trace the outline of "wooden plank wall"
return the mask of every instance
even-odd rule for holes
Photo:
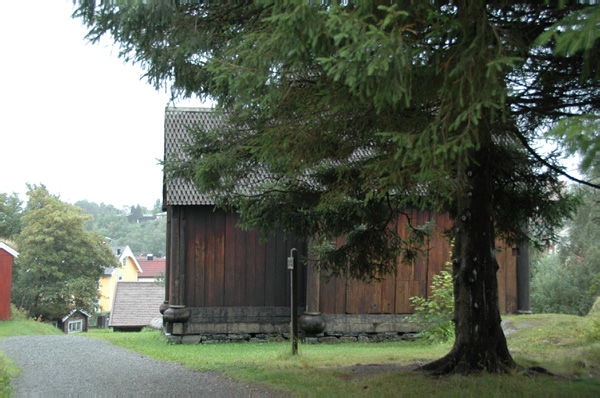
[[[245,307],[290,306],[290,282],[287,267],[287,257],[292,248],[296,247],[302,255],[306,255],[307,249],[306,243],[291,239],[286,240],[282,235],[274,235],[262,243],[260,233],[240,230],[236,225],[239,219],[236,214],[214,209],[210,206],[182,206],[181,217],[185,217],[185,222],[179,222],[185,230],[183,235],[186,241],[185,250],[184,304],[188,307]],[[306,273],[302,271],[298,287],[300,292],[306,292]],[[305,297],[302,293],[300,306],[305,304]]]
[[[420,257],[414,265],[406,266],[399,263],[396,274],[388,275],[382,282],[368,284],[354,280],[348,280],[341,278],[321,279],[319,300],[321,312],[327,314],[409,314],[414,312],[409,299],[414,296],[429,296],[434,275],[438,274],[450,260],[450,247],[444,232],[452,227],[449,215],[411,209],[406,212],[406,216],[400,216],[397,225],[399,234],[405,234],[404,227],[408,217],[413,224],[422,225],[428,221],[435,221],[436,229],[427,243],[428,255]],[[498,276],[500,303],[500,309],[502,313],[511,313],[517,310],[516,272],[516,258],[513,254],[513,250],[501,245],[499,241],[497,257],[500,268]],[[336,245],[344,244],[342,239],[337,239]]]

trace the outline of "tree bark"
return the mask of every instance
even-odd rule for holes
[[[497,277],[498,265],[495,254],[495,236],[492,201],[492,177],[490,169],[491,134],[485,132],[481,138],[481,146],[478,151],[472,150],[469,164],[463,161],[459,168],[459,174],[463,174],[456,199],[456,214],[454,218],[454,246],[452,262],[453,266],[455,313],[455,340],[453,348],[446,356],[422,367],[423,371],[439,374],[457,373],[466,374],[479,371],[498,372],[507,372],[518,367],[509,353],[505,336],[501,327]]]

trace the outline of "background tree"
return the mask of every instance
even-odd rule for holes
[[[0,193],[0,237],[5,238],[14,238],[20,233],[21,229],[22,203],[17,194],[13,192],[11,195],[4,193]]]
[[[153,254],[158,257],[165,255],[166,241],[166,218],[158,220],[151,220],[136,224],[132,224],[126,235],[124,237],[120,237],[118,241],[122,246],[129,245],[131,249],[134,253],[148,253]]]
[[[566,224],[561,237],[555,244],[558,252],[548,255],[542,254],[533,263],[531,285],[531,294],[532,308],[535,312],[546,313],[563,313],[581,315],[586,315],[591,308],[599,292],[598,285],[600,278],[600,191],[585,187],[575,187],[574,189],[582,202],[572,220]],[[589,180],[595,180],[592,174],[587,174]]]
[[[406,226],[409,235],[395,233],[394,221],[407,205],[449,211],[454,219],[453,278],[454,282],[456,343],[448,355],[423,368],[435,373],[508,370],[515,367],[500,326],[494,249],[497,236],[510,241],[527,240],[532,232],[547,237],[573,206],[560,189],[558,165],[535,152],[535,138],[543,133],[544,125],[571,116],[595,113],[600,108],[596,75],[597,62],[584,62],[580,52],[568,57],[552,53],[553,41],[535,42],[538,36],[582,6],[567,9],[529,2],[366,2],[361,4],[314,6],[304,2],[262,2],[212,6],[166,2],[96,6],[84,0],[77,13],[89,26],[92,41],[109,32],[121,46],[123,57],[146,65],[149,81],[157,86],[172,80],[175,93],[215,98],[228,121],[216,131],[197,131],[187,160],[171,166],[174,175],[192,178],[203,191],[214,190],[219,206],[237,208],[245,226],[265,231],[281,229],[301,237],[317,237],[318,266],[325,271],[367,279],[393,270],[398,258],[413,260],[425,233],[412,219]],[[330,243],[333,237],[345,236],[345,244],[338,248]],[[593,41],[587,59],[595,58],[598,50]],[[536,228],[524,229],[529,219],[537,222]]]
[[[116,260],[111,251],[98,234],[85,231],[85,223],[89,218],[80,214],[81,209],[60,201],[57,197],[50,194],[44,186],[31,186],[28,193],[29,199],[23,220],[24,226],[18,238],[20,254],[15,263],[13,274],[13,286],[12,299],[17,307],[26,309],[31,316],[51,320],[62,317],[75,308],[93,312],[98,297],[98,282],[104,268],[116,266]]]
[[[112,245],[122,247],[129,246],[135,254],[145,253],[150,253],[157,255],[165,255],[166,239],[166,219],[160,220],[150,220],[139,223],[133,223],[128,221],[126,211],[103,203],[99,205],[95,203],[83,200],[75,203],[75,205],[82,208],[85,214],[90,214],[93,218],[87,221],[87,230],[98,232],[102,237],[110,238]],[[131,207],[139,210],[139,214],[144,214],[144,209],[139,204]],[[155,204],[155,211],[158,205]]]

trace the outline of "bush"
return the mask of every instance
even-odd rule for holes
[[[26,320],[29,318],[27,312],[24,310],[19,310],[15,305],[11,303],[11,311],[10,320],[13,321],[17,321]]]
[[[427,342],[432,343],[446,342],[454,339],[454,324],[453,320],[454,310],[453,279],[452,281],[451,263],[447,261],[445,269],[438,274],[433,276],[432,288],[432,296],[428,299],[416,296],[409,298],[415,309],[416,321],[422,322],[425,327],[423,331],[417,335]]]
[[[593,277],[585,265],[575,262],[564,264],[558,255],[545,255],[532,262],[531,291],[531,298],[532,310],[536,313],[557,313],[579,315],[586,315],[592,306],[594,299],[589,290]]]

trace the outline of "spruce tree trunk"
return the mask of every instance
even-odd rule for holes
[[[436,374],[458,373],[465,374],[477,371],[504,372],[517,367],[509,352],[505,336],[501,327],[497,275],[498,265],[495,254],[495,237],[492,207],[492,180],[490,170],[491,135],[487,132],[482,139],[480,150],[472,153],[472,163],[459,165],[459,173],[464,173],[464,179],[456,197],[457,211],[454,221],[454,232],[453,267],[455,311],[455,342],[451,351],[444,357],[421,368]]]

